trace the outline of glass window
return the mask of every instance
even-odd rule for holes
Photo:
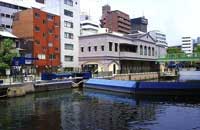
[[[69,39],[73,39],[73,33],[71,33],[65,32],[64,35],[65,38]]]
[[[97,46],[94,46],[94,51],[97,51]]]
[[[49,57],[50,60],[52,60],[56,59],[56,55],[54,54],[50,54]]]
[[[68,21],[64,21],[64,26],[68,28],[73,28],[73,23]]]
[[[88,51],[90,52],[91,51],[91,47],[88,47]]]
[[[51,42],[49,42],[48,45],[48,47],[53,47],[53,43]]]
[[[84,52],[84,47],[81,47],[81,52]]]
[[[101,50],[104,51],[104,46],[101,46]]]
[[[73,6],[73,0],[64,0],[64,4],[66,4],[70,6]]]
[[[73,59],[73,56],[65,55],[64,60],[67,61],[71,61],[69,62],[73,61],[74,57]]]
[[[74,48],[73,44],[65,44],[65,49],[68,50],[73,50]]]
[[[64,10],[64,15],[71,17],[73,17],[73,12],[68,10]]]
[[[140,45],[140,55],[143,55],[143,47],[144,46]]]
[[[53,20],[54,19],[54,15],[50,14],[48,14],[47,17],[48,20]]]
[[[38,32],[40,31],[40,28],[37,26],[35,26],[35,31]]]
[[[118,43],[115,43],[115,52],[118,52]]]
[[[43,60],[47,59],[46,58],[46,55],[44,54],[38,54],[38,59]]]
[[[112,51],[112,42],[109,42],[109,51]]]

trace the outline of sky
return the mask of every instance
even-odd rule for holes
[[[167,36],[167,41],[170,46],[173,45],[177,45],[181,44],[181,37],[184,36],[190,36],[195,39],[196,37],[200,36],[200,0],[80,0],[81,8],[81,12],[86,12],[90,14],[91,18],[95,21],[99,21],[99,20],[101,16],[101,9],[103,5],[108,4],[111,6],[111,10],[120,10],[130,15],[130,18],[134,18],[139,17],[144,15],[149,21],[148,30],[148,31],[155,30],[159,30]]]

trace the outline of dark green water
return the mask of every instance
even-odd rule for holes
[[[200,101],[195,101],[190,99],[168,98],[136,98],[129,95],[125,95],[89,90],[80,91],[78,90],[61,90],[63,91],[48,92],[29,95],[24,97],[5,100],[0,100],[0,130],[200,130]]]

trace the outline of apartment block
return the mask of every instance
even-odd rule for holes
[[[14,15],[13,28],[13,34],[15,34],[18,38],[23,39],[20,45],[20,48],[24,49],[25,53],[24,52],[24,56],[29,57],[38,57],[39,60],[35,61],[34,63],[36,67],[40,70],[42,70],[46,68],[53,68],[60,66],[60,16],[59,16],[42,11],[40,9],[32,8],[34,9],[29,9],[22,11],[19,12]]]
[[[101,21],[101,26],[104,28],[108,28],[109,30],[110,31],[115,32],[119,32],[125,34],[129,34],[131,30],[131,25],[129,15],[121,11],[117,10],[111,11],[111,7],[108,5],[106,5],[102,7],[102,17],[100,21]]]
[[[191,37],[182,37],[182,51],[183,51],[187,54],[192,54],[193,52],[193,41]]]
[[[41,10],[45,10],[47,12],[51,12],[56,14],[60,16],[60,20],[61,24],[60,28],[60,33],[61,57],[61,65],[65,70],[72,71],[79,67],[78,57],[79,53],[79,45],[80,25],[80,0],[46,0],[44,3],[45,7]]]
[[[12,29],[13,17],[15,13],[23,10],[27,10],[26,9],[34,7],[35,8],[41,8],[45,5],[42,4],[42,0],[0,0],[0,26],[6,28],[8,31],[12,32]]]
[[[131,32],[134,31],[138,31],[147,32],[148,21],[149,20],[144,17],[140,17],[138,18],[131,19]]]

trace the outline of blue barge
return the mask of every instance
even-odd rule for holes
[[[114,80],[96,79],[90,79],[83,85],[87,88],[97,89],[102,90],[118,92],[124,93],[128,93],[154,95],[200,95],[200,82],[144,82],[126,81]]]
[[[136,86],[136,82],[132,81],[127,81],[113,80],[97,79],[89,79],[88,81],[84,83],[84,86],[87,88],[96,89],[109,91],[113,91],[127,93],[133,93],[135,90]]]

